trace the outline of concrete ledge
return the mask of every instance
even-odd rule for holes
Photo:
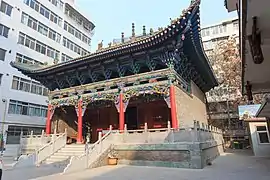
[[[124,160],[119,160],[118,163],[123,165],[127,165],[142,166],[148,166],[163,167],[180,168],[190,168],[190,165],[188,161],[184,162],[179,162],[163,161],[152,161],[136,160],[126,160],[122,159]]]
[[[113,146],[114,153],[119,160],[120,164],[134,165],[143,166],[156,166],[167,167],[184,168],[201,169],[205,167],[208,163],[212,161],[217,157],[224,152],[222,143],[218,143],[215,141],[208,141],[206,142],[191,142],[173,143],[151,144],[118,144]]]
[[[189,149],[189,145],[186,143],[163,143],[161,144],[118,144],[114,145],[113,149],[118,150],[139,150],[137,151],[144,150],[166,150],[170,151],[183,150],[187,150]]]

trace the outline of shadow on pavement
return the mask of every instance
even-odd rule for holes
[[[259,158],[252,156],[252,151],[248,150],[229,150],[216,159],[211,166],[208,166],[203,169],[179,169],[171,168],[149,167],[130,166],[110,167],[112,169],[110,171],[102,173],[98,175],[94,176],[94,170],[89,170],[89,177],[80,179],[81,180],[96,179],[94,180],[117,179],[127,179],[131,180],[144,179],[150,180],[165,179],[194,180],[241,180],[252,180],[256,179],[265,180],[270,180],[270,173],[269,169],[270,165],[270,158]]]
[[[184,180],[252,180],[270,180],[270,173],[269,169],[270,165],[270,158],[259,158],[252,156],[251,151],[247,150],[230,150],[223,154],[215,160],[213,162],[211,166],[208,166],[203,169],[189,169],[171,168],[157,167],[135,166],[124,166],[120,165],[114,166],[106,166],[98,168],[71,174],[50,176],[37,179],[40,180],[89,180],[106,180],[110,179],[117,180],[136,180],[140,179],[145,180],[173,179]]]
[[[49,164],[45,164],[38,167],[15,167],[11,169],[4,170],[2,179],[5,180],[27,180],[50,175],[55,174],[62,173],[64,169],[66,166],[66,161],[64,161],[62,162],[55,163]]]

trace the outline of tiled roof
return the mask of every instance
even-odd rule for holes
[[[187,16],[191,14],[194,9],[199,7],[200,3],[200,0],[194,0],[191,4],[187,9],[182,11],[182,15],[178,18],[171,21],[171,24],[162,30],[155,32],[151,35],[143,36],[130,41],[118,44],[110,47],[104,48],[100,50],[95,53],[93,53],[74,59],[70,61],[64,62],[46,67],[38,68],[29,67],[20,63],[15,62],[11,62],[11,65],[21,71],[29,74],[33,74],[41,72],[45,72],[53,69],[57,69],[61,67],[68,66],[72,64],[83,63],[91,61],[98,61],[103,59],[107,59],[116,55],[120,55],[123,53],[127,53],[135,51],[144,49],[158,44],[169,38],[175,34],[180,30],[187,24]]]

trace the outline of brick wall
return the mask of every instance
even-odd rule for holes
[[[52,118],[51,130],[52,134],[54,132],[54,128],[57,127],[57,133],[62,133],[66,130],[64,129],[67,128],[67,133],[68,137],[76,137],[77,135],[77,126],[75,122],[75,121],[77,118],[76,112],[74,107],[66,107],[62,108],[56,108],[56,109]]]
[[[192,93],[190,94],[187,93],[181,89],[177,87],[175,87],[176,99],[177,119],[178,119],[179,127],[184,127],[193,126],[193,120],[196,120],[205,123],[207,123],[207,113],[205,101],[204,94],[198,87],[195,83],[191,82],[191,87]]]

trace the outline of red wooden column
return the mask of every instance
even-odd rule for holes
[[[178,124],[177,117],[176,108],[175,93],[175,87],[172,83],[170,86],[170,103],[171,109],[170,107],[171,111],[172,127],[173,128],[178,128]]]
[[[51,132],[51,125],[52,111],[52,105],[50,104],[48,104],[47,116],[46,125],[46,134],[50,134]]]
[[[119,95],[119,130],[124,130],[125,119],[123,118],[125,118],[124,115],[124,107],[123,98],[123,94],[122,91]]]
[[[77,143],[83,143],[82,131],[83,131],[82,127],[83,123],[82,120],[83,122],[83,115],[82,104],[82,100],[79,100],[78,103],[77,112],[78,122],[77,126],[78,124],[77,130],[78,134],[77,135]]]

